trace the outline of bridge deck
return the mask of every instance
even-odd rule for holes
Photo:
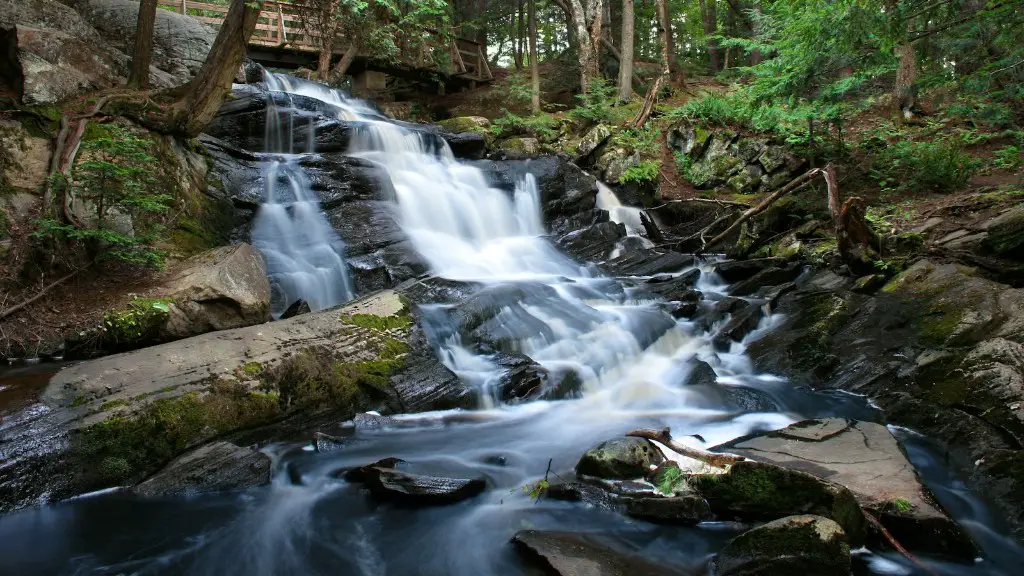
[[[397,61],[375,58],[369,54],[359,54],[351,69],[356,72],[363,70],[374,70],[401,77],[416,79],[434,78],[439,74],[445,81],[466,82],[487,82],[493,79],[483,46],[472,40],[461,38],[447,38],[438,31],[424,28],[419,31],[419,41],[402,52],[404,57]],[[315,67],[319,51],[304,28],[297,4],[284,0],[265,0],[256,29],[249,41],[250,58],[264,65],[285,68]],[[190,0],[158,0],[161,7],[191,16],[197,20],[219,27],[226,16],[227,6]],[[335,44],[334,58],[339,59],[344,52],[345,40],[340,34]]]

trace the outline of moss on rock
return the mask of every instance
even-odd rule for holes
[[[116,346],[136,346],[156,337],[160,329],[169,318],[170,310],[169,304],[174,301],[169,298],[155,299],[135,297],[127,307],[109,311],[104,315],[103,324],[106,340]]]
[[[719,576],[764,576],[788,574],[813,574],[821,576],[846,576],[851,574],[850,548],[843,530],[836,522],[818,516],[802,515],[783,518],[748,531],[733,539],[717,556],[715,574]]]

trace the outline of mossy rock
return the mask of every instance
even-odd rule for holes
[[[999,218],[997,223],[988,230],[988,237],[986,241],[986,247],[992,252],[1000,256],[1012,258],[1019,260],[1024,260],[1024,207],[1018,207]]]
[[[698,475],[690,477],[689,484],[694,490],[708,500],[712,510],[718,515],[735,516],[752,520],[770,520],[797,514],[811,514],[830,518],[841,526],[851,542],[857,545],[863,542],[866,531],[866,522],[860,507],[852,493],[843,486],[823,480],[805,472],[783,468],[772,464],[744,461],[733,465],[727,474]]]
[[[498,153],[507,159],[524,159],[538,156],[541,152],[539,141],[535,138],[513,137],[502,141],[498,146]]]
[[[661,464],[664,460],[663,453],[652,443],[644,438],[624,437],[605,441],[589,449],[581,458],[576,467],[577,474],[609,479],[633,479],[643,477],[649,473],[652,467]]]
[[[451,133],[459,133],[470,132],[485,135],[489,135],[490,122],[487,118],[474,116],[451,118],[437,122],[437,126],[443,131]]]
[[[788,576],[798,574],[813,574],[817,576],[847,576],[851,574],[850,547],[842,527],[827,518],[810,515],[800,515],[778,519],[748,531],[733,539],[715,558],[715,576]]]

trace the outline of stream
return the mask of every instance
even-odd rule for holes
[[[372,426],[338,427],[345,440],[333,450],[315,450],[307,443],[280,443],[265,448],[275,464],[272,485],[247,491],[168,500],[142,499],[117,490],[89,495],[52,506],[25,510],[0,518],[0,574],[208,574],[495,575],[540,573],[517,556],[508,539],[523,528],[587,532],[608,546],[695,574],[707,574],[707,560],[744,526],[714,521],[691,527],[663,527],[572,503],[532,499],[523,488],[552,472],[570,471],[586,448],[631,429],[670,427],[678,435],[699,434],[707,444],[689,437],[681,441],[709,447],[753,432],[777,429],[804,418],[834,416],[879,421],[866,398],[844,393],[814,391],[773,375],[754,373],[743,342],[770,335],[782,318],[769,314],[754,333],[722,352],[711,345],[716,327],[671,318],[647,295],[561,253],[545,236],[536,181],[524,174],[512,194],[491,186],[484,171],[427,142],[422,135],[390,122],[336,91],[285,76],[269,75],[271,89],[313,98],[337,106],[339,117],[361,121],[348,153],[381,164],[394,184],[393,206],[405,233],[437,277],[514,288],[518,306],[506,306],[499,316],[501,335],[552,373],[574,373],[581,393],[571,399],[503,405],[496,387],[503,373],[495,358],[460,338],[450,305],[424,305],[423,324],[444,364],[483,393],[484,407],[472,412],[439,412],[370,420]],[[343,264],[344,244],[319,212],[297,160],[304,152],[277,149],[267,160],[269,189],[253,232],[254,243],[264,251],[283,306],[301,297],[316,311],[342,302],[352,295]],[[935,575],[1017,574],[1021,552],[991,519],[988,506],[951,475],[929,440],[901,430],[897,432],[920,474],[946,508],[975,536],[986,555],[972,564],[952,564],[921,558]],[[375,503],[356,485],[337,478],[337,472],[387,457],[407,459],[414,473],[486,478],[488,489],[476,498],[446,507],[414,508]],[[901,556],[859,550],[853,558],[857,574],[929,574]],[[640,227],[637,212],[623,205],[603,186],[597,201],[634,235]],[[729,294],[708,260],[696,287],[710,301]],[[684,386],[696,359],[711,364],[717,377],[716,385]],[[25,376],[0,373],[0,394]]]

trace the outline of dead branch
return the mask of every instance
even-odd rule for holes
[[[872,526],[877,529],[883,537],[894,549],[905,557],[911,562],[933,576],[937,576],[937,574],[908,552],[882,524],[875,516],[862,507],[862,511],[865,517]]]
[[[657,101],[658,95],[660,91],[664,76],[658,76],[646,93],[643,105],[631,122],[629,127],[636,129],[643,127],[652,113],[654,106]]]
[[[91,262],[76,269],[67,275],[56,280],[43,288],[34,296],[18,304],[4,310],[0,312],[0,321],[15,313],[36,301],[45,295],[55,287],[68,280],[87,268],[93,263]]]
[[[716,467],[723,467],[745,460],[744,457],[731,454],[715,453],[698,448],[694,448],[677,443],[672,439],[670,428],[666,427],[659,431],[652,429],[638,429],[627,432],[625,436],[643,438],[659,442],[675,452],[687,457],[692,458]]]
[[[704,198],[689,198],[687,199],[679,199],[671,200],[648,210],[656,210],[673,204],[684,203],[705,203],[714,204],[725,207],[750,208],[749,204],[739,202],[724,200]]]
[[[796,178],[789,183],[770,195],[758,205],[747,210],[724,231],[710,240],[701,248],[700,252],[709,249],[722,242],[745,222],[754,216],[762,212],[777,200],[783,196],[797,189],[806,184],[815,176],[821,172],[821,169],[813,169]],[[711,226],[704,229],[709,230]]]

